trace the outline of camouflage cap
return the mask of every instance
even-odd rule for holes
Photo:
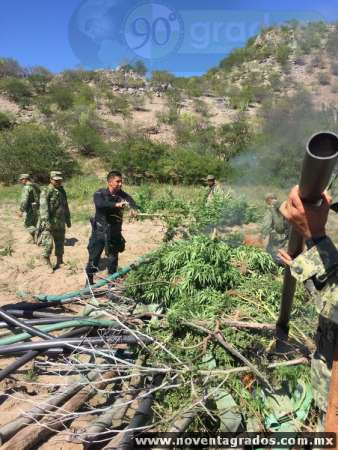
[[[52,180],[57,181],[62,181],[63,179],[63,177],[58,175],[55,175],[51,177]]]
[[[30,177],[31,176],[27,173],[23,173],[22,175],[21,173],[18,179],[20,181],[24,179],[29,179]]]
[[[206,179],[208,180],[206,181],[211,181],[215,180],[215,176],[213,175],[211,175],[209,174]]]
[[[51,171],[50,174],[50,178],[53,178],[55,176],[61,176],[62,178],[63,173],[60,171]]]

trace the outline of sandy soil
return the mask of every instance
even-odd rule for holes
[[[53,273],[49,274],[41,259],[41,248],[27,242],[29,236],[23,227],[22,220],[16,217],[12,210],[7,211],[4,207],[0,214],[1,219],[0,234],[0,247],[4,248],[6,244],[11,254],[6,256],[0,256],[0,261],[2,268],[0,275],[0,304],[14,303],[23,298],[28,298],[33,294],[45,293],[52,294],[59,294],[81,288],[85,283],[84,270],[88,256],[86,248],[90,233],[90,224],[74,224],[72,228],[67,230],[64,260],[64,265]],[[134,261],[139,257],[154,249],[160,244],[163,234],[163,227],[161,223],[148,221],[138,222],[125,220],[123,234],[127,242],[126,249],[120,256],[119,265],[124,266]],[[106,273],[104,270],[99,275],[104,277]]]

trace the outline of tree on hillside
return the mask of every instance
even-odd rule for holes
[[[0,78],[7,77],[22,77],[26,75],[26,69],[23,68],[15,59],[11,58],[0,58]]]

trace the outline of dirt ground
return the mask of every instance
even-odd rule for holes
[[[82,288],[85,282],[84,271],[88,255],[86,248],[90,232],[89,224],[74,224],[72,228],[67,230],[64,262],[64,266],[51,274],[47,272],[40,258],[41,248],[27,242],[29,236],[24,227],[21,219],[16,216],[12,208],[3,206],[0,210],[1,223],[0,228],[0,244],[2,255],[0,259],[1,266],[0,281],[0,305],[15,304],[24,300],[30,300],[34,294],[44,293],[53,294],[59,294]],[[37,382],[29,378],[32,362],[17,371],[14,377],[1,383],[0,408],[0,426],[4,425],[17,417],[24,411],[29,409],[50,396],[50,390],[48,384],[60,385],[71,380],[63,380],[57,375],[39,375]],[[141,256],[157,248],[162,241],[164,229],[160,222],[152,221],[137,222],[125,220],[123,228],[123,234],[127,242],[126,249],[120,256],[119,265],[123,267],[134,261]],[[38,447],[45,450],[49,449],[58,450],[73,450],[83,448],[82,444],[68,441],[70,436],[62,431]],[[85,429],[92,417],[81,416],[73,422],[71,428],[79,430]],[[0,358],[0,370],[12,362],[15,358]],[[69,305],[66,310],[75,313],[76,307]],[[98,275],[104,277],[106,273],[103,263],[102,271]]]
[[[72,228],[67,230],[64,260],[64,265],[53,273],[49,274],[41,259],[42,248],[27,242],[29,237],[22,223],[22,219],[15,216],[15,212],[2,207],[1,215],[0,238],[0,245],[7,255],[0,257],[1,266],[0,281],[0,304],[14,303],[24,299],[29,299],[33,295],[41,293],[46,294],[59,294],[78,289],[84,286],[85,280],[84,270],[88,257],[87,246],[90,233],[90,224],[81,224],[75,223]],[[141,256],[154,249],[161,243],[164,229],[162,223],[147,220],[142,222],[125,220],[123,227],[123,234],[127,242],[125,252],[120,254],[119,265],[123,267],[134,261]],[[103,270],[98,275],[104,277],[107,271]]]

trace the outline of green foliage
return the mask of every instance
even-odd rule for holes
[[[197,344],[202,342],[205,336],[182,322],[204,323],[209,329],[214,330],[217,322],[221,324],[222,318],[240,317],[247,318],[251,321],[274,323],[278,315],[280,304],[280,295],[282,284],[282,274],[267,253],[261,250],[241,245],[234,247],[221,240],[199,235],[190,239],[166,244],[152,255],[148,262],[129,275],[127,279],[127,295],[142,303],[159,305],[164,308],[165,318],[161,323],[150,323],[150,332],[158,339],[166,343],[165,347],[190,366],[195,365],[199,368],[206,368]],[[236,329],[220,325],[226,342],[231,343],[245,356],[251,360],[263,360],[266,348],[271,342],[271,337],[261,332]],[[305,301],[303,288],[297,290],[295,298],[293,324],[291,335],[300,337],[303,331],[312,336],[316,313],[313,306]],[[236,361],[220,347],[207,342],[207,355],[216,368],[228,368],[236,366]],[[157,351],[151,356],[151,360],[170,364],[170,356],[157,347]]]
[[[249,59],[250,52],[247,47],[243,48],[239,48],[234,50],[225,58],[219,63],[219,67],[223,70],[226,71],[230,71],[233,67],[238,66],[245,62]]]
[[[108,106],[112,114],[120,114],[124,116],[125,117],[129,117],[130,115],[130,106],[127,97],[122,95],[115,95],[111,93],[110,93],[108,97]]]
[[[55,103],[61,110],[65,110],[69,109],[73,106],[74,102],[74,96],[73,91],[66,86],[66,85],[61,84],[57,84],[53,86],[52,86],[50,90],[49,98],[51,103]]]
[[[10,77],[9,78],[5,78],[0,81],[0,90],[6,93],[9,98],[19,104],[20,106],[25,107],[31,102],[32,92],[28,82],[18,78]]]
[[[47,91],[48,83],[53,79],[53,75],[47,69],[42,66],[36,66],[31,69],[28,78],[28,80],[32,87],[34,91],[38,94],[45,94]]]
[[[131,64],[129,63],[124,64],[120,66],[120,70],[124,71],[125,72],[131,71],[136,73],[142,76],[145,76],[148,70],[145,64],[142,60],[138,60]]]
[[[93,81],[97,81],[98,77],[97,73],[96,72],[92,70],[76,69],[72,69],[68,70],[65,70],[62,74],[62,80],[65,84],[72,85],[80,83]]]
[[[20,65],[15,59],[11,58],[0,58],[0,78],[9,77],[15,77],[19,78],[24,76],[26,72],[26,70],[22,67]]]
[[[85,84],[80,84],[76,92],[74,102],[75,105],[81,105],[90,106],[95,103],[95,99],[94,90],[89,86]]]
[[[337,58],[338,56],[338,28],[336,27],[331,31],[328,37],[326,48],[329,55],[330,56],[333,58]]]
[[[5,112],[0,111],[0,131],[2,131],[8,129],[13,125],[13,121],[11,117]]]
[[[322,112],[315,109],[308,93],[300,91],[296,95],[275,101],[270,101],[265,103],[261,112],[262,130],[260,134],[252,144],[252,149],[258,149],[251,152],[248,159],[244,158],[243,162],[246,166],[250,164],[250,171],[246,171],[246,178],[241,173],[241,182],[245,180],[250,183],[258,178],[263,182],[285,186],[290,186],[298,181],[306,143],[315,130],[326,129],[335,129],[334,116],[333,112],[329,110]]]
[[[283,66],[284,66],[288,63],[290,54],[291,54],[291,51],[290,47],[286,44],[280,44],[277,48],[275,52],[275,55],[278,62]]]
[[[7,183],[15,182],[19,173],[29,172],[36,179],[40,181],[44,181],[48,180],[49,171],[55,169],[62,170],[67,175],[74,173],[76,166],[74,162],[65,151],[58,136],[47,128],[34,124],[23,124],[17,126],[10,130],[3,132],[0,138],[0,181]]]
[[[107,149],[104,155],[104,159],[107,165],[107,169],[111,169],[113,167],[118,167],[128,178],[131,182],[139,183],[141,179],[145,179],[163,181],[162,176],[162,172],[164,168],[162,164],[162,159],[167,152],[167,146],[163,144],[156,144],[147,139],[143,138],[144,139],[129,139],[117,143],[112,147]]]
[[[153,71],[151,80],[152,84],[156,85],[168,83],[172,83],[174,81],[175,77],[175,75],[165,70],[159,70],[157,71]]]
[[[71,129],[70,134],[73,143],[78,149],[80,153],[86,156],[90,156],[99,155],[104,150],[105,144],[101,136],[97,130],[87,121],[76,125]]]
[[[159,143],[155,143],[146,138],[134,138],[133,137],[119,141],[112,147],[107,147],[104,151],[102,155],[108,169],[112,167],[119,167],[126,175],[129,181],[137,184],[145,180],[150,180],[160,182],[178,183],[189,184],[197,182],[204,177],[206,172],[216,173],[215,175],[223,175],[226,171],[226,167],[223,162],[207,155],[202,155],[190,148],[180,147],[176,147],[172,148],[165,144]]]
[[[193,103],[194,108],[195,112],[199,113],[200,114],[204,117],[206,118],[209,117],[209,110],[208,106],[205,101],[202,100],[198,98],[194,98]]]
[[[144,111],[145,109],[145,97],[142,95],[133,95],[129,97],[129,102],[133,109],[137,111]]]

